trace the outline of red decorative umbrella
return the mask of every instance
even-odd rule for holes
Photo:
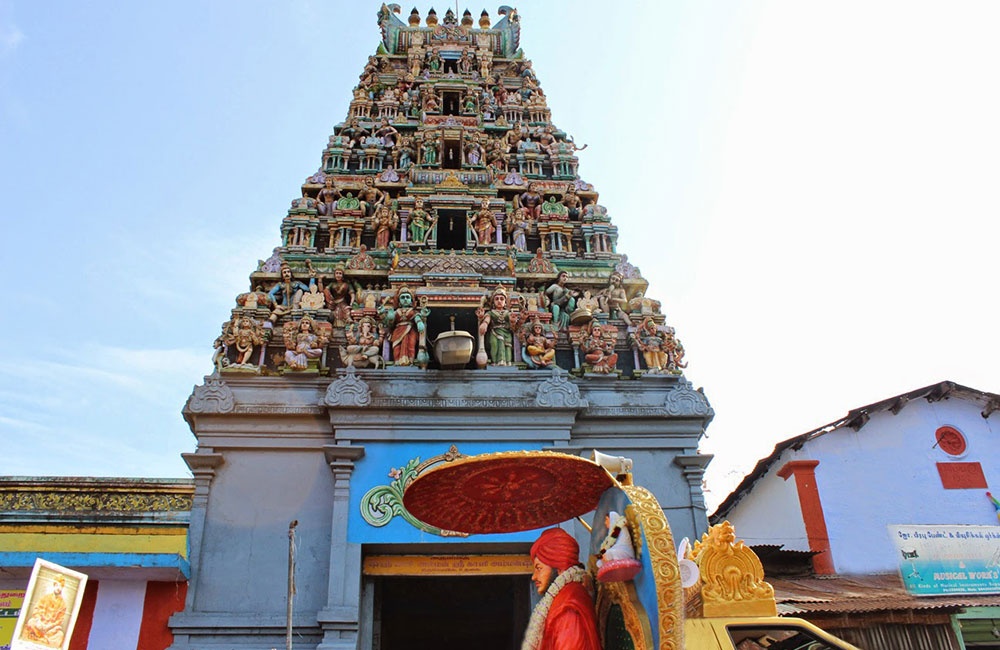
[[[602,467],[591,461],[577,456],[545,451],[515,451],[466,457],[431,468],[414,479],[405,489],[402,502],[407,511],[421,521],[442,529],[475,534],[515,532],[540,528],[557,524],[595,509],[603,492],[618,483]]]

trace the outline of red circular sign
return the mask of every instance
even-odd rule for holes
[[[937,429],[935,436],[937,441],[937,445],[946,453],[953,456],[958,456],[964,453],[967,448],[967,443],[962,433],[953,427],[949,426],[943,426]]]

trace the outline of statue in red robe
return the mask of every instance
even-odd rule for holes
[[[521,650],[601,650],[593,599],[588,574],[579,562],[579,546],[573,537],[561,529],[555,528],[544,531],[532,547],[530,553],[534,569],[532,580],[542,598],[533,611]]]

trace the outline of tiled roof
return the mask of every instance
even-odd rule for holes
[[[917,597],[906,592],[898,574],[889,575],[833,576],[767,580],[774,587],[779,615],[794,616],[829,613],[861,613],[912,610],[949,609],[971,607],[1000,606],[1000,595],[956,595],[925,597]]]
[[[757,481],[764,476],[785,450],[789,448],[800,449],[810,440],[845,426],[859,430],[868,420],[872,413],[887,410],[896,415],[909,401],[923,398],[930,402],[956,397],[960,397],[983,405],[982,417],[987,418],[993,413],[1000,410],[1000,395],[966,387],[950,381],[943,381],[851,410],[844,417],[812,430],[777,443],[770,455],[759,460],[751,472],[745,476],[741,482],[722,502],[709,518],[711,523],[719,523],[745,495],[749,493]]]

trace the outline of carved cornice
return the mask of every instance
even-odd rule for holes
[[[128,483],[122,480],[96,481],[64,480],[55,479],[48,481],[0,481],[0,512],[47,514],[71,513],[97,515],[103,517],[150,513],[173,513],[191,511],[194,484],[177,482],[162,484],[143,482]]]
[[[710,420],[714,417],[714,412],[707,399],[702,392],[693,389],[691,383],[687,381],[679,382],[677,387],[668,392],[664,403],[664,407],[668,415],[674,416],[701,417]]]
[[[567,374],[563,372],[557,367],[553,367],[552,376],[540,384],[535,402],[538,406],[560,408],[585,408],[587,404],[586,400],[581,399],[579,388],[572,382],[567,379]]]
[[[235,407],[235,400],[232,390],[221,377],[213,376],[206,377],[204,385],[195,387],[185,407],[186,411],[193,413],[232,413]]]
[[[362,408],[370,406],[372,402],[371,391],[369,385],[357,375],[355,368],[352,364],[346,368],[345,374],[329,385],[321,405],[337,407],[351,407]]]

